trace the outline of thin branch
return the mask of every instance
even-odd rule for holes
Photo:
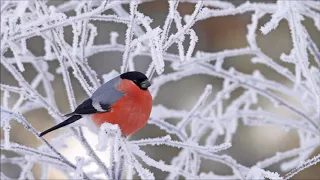
[[[284,180],[285,178],[286,180],[291,178],[298,173],[303,170],[320,162],[320,154],[316,155],[318,156],[313,157],[313,158],[308,160],[304,162],[296,168],[288,173],[284,176]]]

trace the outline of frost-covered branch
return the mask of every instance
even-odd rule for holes
[[[58,5],[49,5],[50,1],[1,1],[1,40],[0,49],[1,65],[5,75],[12,76],[15,84],[1,79],[1,127],[3,131],[1,142],[1,150],[17,152],[18,157],[1,156],[1,164],[14,164],[21,168],[19,179],[37,179],[31,171],[35,163],[41,164],[41,179],[48,179],[48,169],[53,168],[63,172],[68,178],[105,179],[132,179],[136,172],[141,179],[156,179],[158,175],[145,167],[145,165],[159,169],[167,173],[167,179],[177,179],[181,177],[188,179],[282,179],[278,173],[263,170],[272,165],[279,163],[282,171],[290,171],[283,178],[288,179],[306,168],[319,162],[319,155],[311,156],[319,147],[320,113],[320,64],[319,44],[308,27],[313,25],[318,34],[320,30],[320,5],[318,1],[282,1],[263,3],[246,2],[238,5],[225,1],[212,1],[184,0],[168,1],[167,14],[160,22],[145,14],[143,8],[144,3],[153,3],[152,0],[144,1],[133,0],[117,1],[112,0],[100,1],[65,1]],[[49,141],[37,135],[40,130],[32,126],[26,114],[42,108],[58,123],[64,120],[61,112],[72,111],[77,107],[79,87],[89,97],[102,83],[101,79],[108,80],[119,72],[133,71],[140,62],[140,57],[146,57],[150,60],[143,71],[152,82],[150,89],[153,99],[157,99],[163,86],[189,77],[202,75],[221,80],[221,84],[209,84],[205,87],[200,87],[203,91],[188,109],[182,108],[173,109],[160,103],[154,106],[148,123],[163,131],[167,136],[133,140],[123,137],[117,125],[105,124],[101,126],[97,147],[91,143],[93,137],[88,137],[84,128],[69,128],[68,132]],[[258,161],[255,166],[249,167],[244,166],[225,150],[235,148],[233,140],[240,123],[251,127],[271,125],[295,132],[299,138],[299,146]],[[219,17],[240,16],[250,16],[251,22],[247,25],[246,46],[212,52],[205,52],[197,46],[202,40],[198,30],[194,28],[198,22]],[[288,52],[282,52],[280,56],[271,58],[258,43],[257,38],[278,30],[281,21],[286,21],[292,42],[292,49]],[[18,122],[41,141],[42,145],[36,148],[16,143],[12,134],[14,121]],[[111,61],[121,61],[121,67],[109,72],[97,74],[92,57],[100,53],[116,53],[122,53],[122,60],[102,59],[97,63],[111,65]],[[166,146],[177,149],[180,153],[173,155],[165,155],[173,159],[165,163],[161,160],[155,160],[152,153],[142,151],[144,145],[153,150],[157,145],[161,148]],[[86,155],[77,155],[73,162],[61,152],[64,148],[72,148],[67,145],[69,137],[74,137],[85,151]],[[233,61],[240,56],[245,57],[250,56],[250,64],[255,68],[251,73],[245,73],[235,67],[226,68],[228,61]],[[211,170],[205,174],[202,165],[207,161],[219,162],[231,168],[233,173],[223,176]],[[126,30],[122,32],[118,29],[101,35],[100,23],[126,26]],[[44,54],[39,54],[32,49],[31,38],[39,38],[44,42],[43,49]],[[62,111],[57,93],[65,94],[69,108]],[[269,72],[281,76],[282,80],[273,78],[260,69],[263,65]],[[58,93],[57,81],[61,75],[65,90]],[[186,4],[191,4],[192,10],[186,15],[180,9]],[[97,37],[110,37],[106,44],[98,44]],[[270,19],[260,27],[261,19],[270,14]],[[10,179],[5,172],[1,172],[1,179]],[[42,125],[42,117],[37,117],[37,123]],[[303,22],[307,18],[311,20],[311,25]],[[179,96],[182,101],[186,103],[190,100]],[[68,39],[68,28],[73,32]],[[75,83],[81,84],[76,89]],[[285,113],[273,110],[284,110]],[[28,75],[31,70],[33,75]]]
[[[285,175],[284,179],[289,179],[293,177],[294,175],[303,170],[306,168],[307,168],[320,162],[320,154],[316,155],[318,156],[313,157],[313,158],[308,160],[305,162],[304,162],[296,168],[287,174]]]

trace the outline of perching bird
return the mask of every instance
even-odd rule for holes
[[[147,77],[142,73],[135,71],[123,73],[119,76],[112,79],[101,86],[94,92],[92,96],[77,107],[74,112],[64,115],[69,118],[54,127],[48,129],[40,134],[40,137],[52,131],[68,125],[73,126],[87,126],[92,132],[98,133],[100,127],[103,123],[108,122],[112,124],[117,124],[120,128],[123,135],[128,136],[134,133],[143,127],[147,122],[151,112],[152,106],[152,98],[148,88],[151,85]]]

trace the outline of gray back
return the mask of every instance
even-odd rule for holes
[[[125,93],[121,92],[115,88],[120,82],[120,76],[119,76],[112,79],[104,84],[95,91],[91,97],[94,103],[98,103],[106,105],[111,105],[120,99],[124,94]]]

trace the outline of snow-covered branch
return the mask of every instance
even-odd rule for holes
[[[1,165],[12,164],[20,167],[19,179],[48,179],[50,168],[58,170],[69,178],[100,179],[136,179],[135,173],[142,179],[158,179],[158,174],[151,171],[153,167],[167,173],[167,179],[177,179],[181,177],[188,179],[289,179],[301,171],[320,162],[319,154],[312,156],[320,146],[320,47],[308,26],[314,26],[318,34],[320,30],[320,3],[316,1],[283,1],[279,0],[275,3],[256,3],[246,2],[237,6],[233,1],[204,0],[182,0],[168,1],[166,15],[160,22],[144,12],[143,8],[146,3],[157,3],[150,0],[65,1],[53,6],[50,0],[49,1],[1,1],[1,41],[0,47],[1,67],[4,71],[0,86],[1,94],[1,151]],[[159,99],[163,87],[189,77],[199,75],[208,77],[218,81],[211,81],[189,96],[197,98],[188,108],[182,104],[188,104],[191,98],[179,96],[182,102],[181,107],[175,109],[161,103],[154,105],[148,123],[167,135],[158,137],[151,136],[136,141],[122,135],[118,125],[102,124],[98,136],[89,136],[85,128],[70,127],[66,133],[50,140],[38,136],[41,129],[32,123],[43,124],[46,119],[40,116],[33,121],[26,115],[42,108],[57,124],[64,120],[63,114],[68,111],[74,111],[77,106],[80,90],[89,96],[105,81],[117,74],[138,69],[136,64],[147,63],[139,58],[144,56],[149,60],[142,71],[152,82],[150,89],[153,99]],[[299,146],[282,152],[276,152],[273,156],[259,160],[252,167],[248,167],[227,151],[236,147],[233,140],[241,125],[250,127],[265,126],[279,127],[296,133],[299,139]],[[202,40],[199,31],[194,27],[197,23],[226,16],[249,16],[246,38],[247,46],[234,48],[226,48],[215,52],[204,51],[197,46]],[[279,57],[270,57],[264,50],[256,37],[267,36],[278,29],[282,21],[287,22],[292,44],[288,52],[282,52]],[[12,135],[17,121],[43,144],[37,147],[30,147],[22,142],[17,143]],[[116,61],[120,66],[109,72],[98,73],[91,58],[100,53],[121,53],[121,59],[99,59],[98,65],[111,64]],[[156,160],[153,153],[145,152],[144,148],[154,149],[167,147],[174,148],[179,153],[166,155],[171,161]],[[232,172],[226,176],[202,167],[209,162],[217,162],[231,168]],[[230,62],[237,63],[239,57],[249,58],[247,63],[254,67],[252,73],[246,73],[234,66],[226,68]],[[64,153],[64,149],[72,149],[74,145],[67,145],[72,137],[84,150],[84,154],[77,154],[73,159]],[[35,38],[43,40],[42,53],[35,52],[29,40]],[[289,172],[282,178],[279,173],[265,170],[268,166],[280,164],[280,170]],[[41,164],[41,177],[34,177],[32,170],[35,164]],[[180,8],[188,3],[192,8],[187,15]],[[101,30],[99,24],[108,23],[106,34]],[[0,179],[13,179],[5,172],[1,172]],[[124,26],[124,30],[113,29],[109,24]],[[3,155],[9,151],[17,153],[15,157]],[[262,19],[270,15],[269,20],[260,26]],[[68,109],[61,109],[63,102],[68,102]],[[270,74],[260,69],[263,65],[269,70]],[[103,43],[98,41],[102,36],[108,40]],[[58,84],[64,84],[64,92],[59,89]],[[67,101],[61,102],[60,94],[64,95]],[[282,79],[273,78],[269,75],[274,74]],[[304,23],[305,19],[311,20],[309,24]]]

